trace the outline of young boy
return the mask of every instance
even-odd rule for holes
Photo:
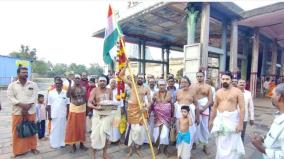
[[[192,124],[192,120],[190,115],[189,113],[190,109],[189,106],[185,105],[181,107],[181,109],[182,117],[179,119],[178,124],[179,128],[177,136],[176,145],[177,143],[177,149],[178,159],[190,159],[190,154],[191,156],[190,149],[190,135],[189,128]]]
[[[40,94],[38,94],[38,103],[36,105],[36,116],[38,128],[38,138],[40,139],[44,138],[45,134],[45,128],[46,112],[46,105],[44,103],[44,95]]]

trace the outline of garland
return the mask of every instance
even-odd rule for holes
[[[119,102],[122,98],[124,100],[126,96],[125,91],[125,84],[124,82],[119,76],[120,71],[124,68],[126,64],[126,60],[125,51],[123,45],[124,41],[123,39],[119,39],[119,41],[117,45],[118,46],[116,62],[116,74],[117,90],[117,94],[116,98]]]

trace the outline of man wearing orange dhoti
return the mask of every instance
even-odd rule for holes
[[[23,119],[25,119],[31,121],[35,121],[35,108],[34,103],[36,102],[37,98],[38,89],[37,84],[33,82],[28,80],[28,69],[25,67],[19,67],[17,70],[18,80],[13,82],[8,86],[7,93],[8,99],[10,103],[12,106],[12,151],[14,156],[17,156],[25,153],[30,151],[35,154],[38,154],[39,152],[36,148],[37,144],[37,140],[36,135],[30,136],[31,137],[20,138],[17,133],[16,126],[21,123]]]

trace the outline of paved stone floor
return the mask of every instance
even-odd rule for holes
[[[265,135],[268,130],[273,120],[273,114],[276,110],[271,104],[270,99],[264,98],[256,98],[255,101],[255,125],[252,127],[248,125],[247,130],[245,141],[246,159],[261,159],[260,155],[250,143],[248,135],[255,132]],[[6,95],[6,91],[2,90],[0,93],[0,98],[2,105],[2,111],[0,111],[0,158],[3,159],[12,158],[11,147],[11,107],[8,106]],[[67,159],[71,158],[84,159],[88,159],[92,158],[92,154],[91,149],[85,152],[81,151],[77,151],[75,154],[71,154],[65,149],[56,150],[50,148],[48,140],[46,141],[38,141],[38,148],[41,154],[35,155],[28,153],[22,156],[16,158],[31,159]],[[209,145],[210,155],[206,156],[202,151],[201,145],[196,148],[198,149],[192,151],[192,159],[214,159],[216,151],[214,140],[210,137]],[[126,158],[127,152],[127,146],[121,146],[111,145],[109,149],[110,158],[115,159],[122,159]],[[151,159],[151,155],[148,145],[143,145],[142,150],[143,159]],[[169,148],[171,154],[170,158],[163,155],[160,155],[155,158],[160,159],[174,159],[176,152],[174,145]],[[86,134],[87,138],[86,146],[90,147],[90,143],[89,134]],[[98,158],[102,158],[102,152],[98,152]],[[132,159],[140,158],[135,154],[132,157]]]

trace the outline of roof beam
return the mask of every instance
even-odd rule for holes
[[[183,49],[183,45],[177,44],[179,43],[170,42],[166,43],[162,40],[150,38],[143,35],[129,34],[125,33],[125,35],[131,37],[145,40],[146,44],[148,42],[146,41],[152,42],[156,42],[161,44],[162,45],[167,46],[167,45],[171,46],[182,47]]]
[[[257,26],[255,27],[262,28],[269,27],[279,25],[283,23],[284,22],[280,22],[272,24],[261,26]]]

